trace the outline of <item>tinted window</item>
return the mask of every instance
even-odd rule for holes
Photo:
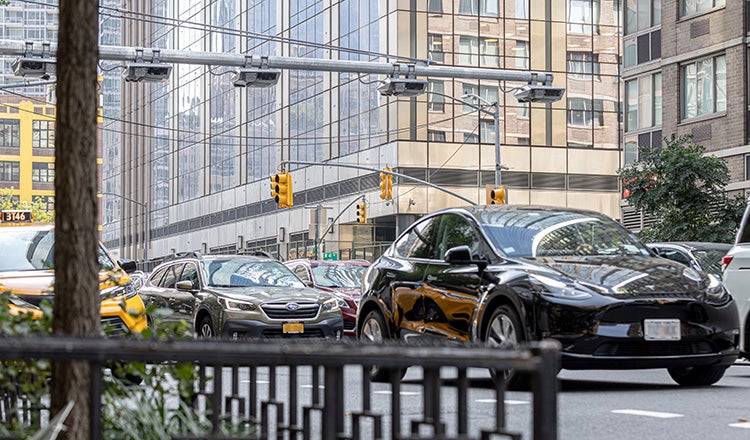
[[[190,262],[185,264],[185,265],[180,278],[180,281],[191,281],[194,288],[199,287],[199,280],[197,268],[195,264]]]
[[[748,204],[743,216],[739,230],[737,236],[736,243],[750,243],[750,204]]]
[[[303,281],[309,281],[309,278],[307,270],[305,266],[301,265],[294,267],[293,272]]]
[[[694,250],[691,252],[704,272],[715,274],[721,274],[722,260],[728,250],[712,249],[708,249],[706,250]]]
[[[416,224],[407,234],[400,238],[396,244],[395,249],[396,253],[404,257],[411,258],[420,258],[429,259],[434,258],[433,252],[436,232],[436,226],[435,217],[423,220]]]
[[[479,244],[479,239],[474,229],[469,221],[458,215],[450,214],[440,216],[439,236],[438,234],[436,258],[444,259],[446,251],[454,247],[464,245],[468,246],[471,250],[473,256],[478,256]]]
[[[149,282],[154,285],[160,285],[160,282],[166,271],[166,268],[160,268],[162,269],[155,270],[151,276],[149,278]]]
[[[176,283],[179,278],[182,266],[182,264],[175,264],[167,267],[166,272],[164,277],[161,281],[159,285],[164,288],[174,288]]]
[[[668,259],[678,262],[687,266],[691,265],[689,257],[680,251],[674,250],[665,249],[660,252],[661,256]]]

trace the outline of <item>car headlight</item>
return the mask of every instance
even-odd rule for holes
[[[543,275],[533,274],[530,277],[533,283],[535,280],[541,294],[558,298],[579,300],[580,299],[586,299],[592,296],[589,292],[584,291],[582,286],[575,284],[569,284]]]
[[[220,305],[227,310],[236,311],[251,311],[256,310],[256,306],[254,304],[247,302],[233,300],[222,298],[218,299]]]
[[[350,307],[346,300],[344,298],[339,296],[335,294],[332,294],[332,296],[336,301],[339,308],[348,308]]]
[[[322,307],[323,311],[332,311],[339,310],[340,308],[339,303],[339,299],[335,297],[332,296],[331,298],[326,300],[322,303]]]
[[[137,290],[134,285],[130,282],[129,282],[122,285],[118,285],[106,288],[100,291],[100,295],[101,299],[108,299],[123,296],[127,299],[129,299],[133,297],[137,294]]]
[[[708,274],[709,283],[706,289],[706,301],[713,304],[723,304],[729,300],[729,295],[726,289],[723,284],[716,276],[712,274]]]

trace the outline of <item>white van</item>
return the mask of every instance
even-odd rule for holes
[[[737,304],[740,320],[740,357],[750,360],[750,199],[745,211],[735,240],[735,244],[724,257],[722,262],[723,278],[724,283]]]

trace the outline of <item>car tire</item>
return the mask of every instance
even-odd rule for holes
[[[204,316],[200,321],[198,328],[197,336],[201,339],[211,339],[216,336],[210,316]]]
[[[366,343],[382,343],[390,338],[383,316],[379,311],[373,310],[368,313],[363,321],[359,337],[360,341]],[[401,379],[404,375],[406,369],[397,369],[385,368],[377,366],[372,366],[369,373],[371,381],[378,382],[388,382],[392,374],[400,375]]]
[[[517,349],[525,340],[524,334],[517,314],[511,306],[503,304],[493,310],[490,316],[485,332],[483,340],[487,346],[507,350]],[[494,381],[504,380],[507,389],[512,390],[519,390],[528,388],[529,384],[529,379],[528,375],[511,369],[507,370],[501,370],[491,369],[490,373]]]
[[[674,368],[668,369],[668,372],[674,381],[683,386],[692,386],[694,387],[709,386],[719,381],[723,376],[728,367],[723,366],[721,367],[702,366],[698,367]]]

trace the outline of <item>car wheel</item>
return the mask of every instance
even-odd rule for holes
[[[728,367],[711,367],[704,366],[700,367],[673,368],[668,369],[669,374],[675,382],[683,386],[709,386],[719,381],[723,376],[727,368]]]
[[[518,348],[525,339],[521,327],[519,318],[511,306],[506,305],[502,305],[493,310],[486,328],[484,340],[487,346],[504,350],[513,350]],[[507,389],[522,389],[528,387],[528,376],[520,373],[512,369],[504,370],[497,370],[493,369],[489,371],[495,381],[501,380],[505,382]]]
[[[367,343],[382,343],[389,338],[388,331],[383,317],[380,312],[373,310],[367,314],[363,322],[359,337],[362,342]],[[370,372],[370,377],[371,381],[380,382],[386,382],[389,380],[391,373],[395,371],[394,369],[385,368],[376,366],[372,366]],[[405,373],[405,369],[400,369],[394,374],[400,374],[401,378]]]
[[[215,334],[211,320],[210,316],[206,316],[201,319],[198,329],[198,337],[204,339],[209,339],[214,338]]]

